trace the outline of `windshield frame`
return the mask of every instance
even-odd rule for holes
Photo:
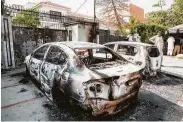
[[[80,60],[82,62],[86,65],[88,65],[84,63],[79,56],[76,51],[77,49],[82,50],[87,50],[92,49],[90,50],[97,49],[95,50],[99,49],[102,49],[103,48],[107,51],[112,54],[113,57],[116,57],[116,62],[118,60],[128,62],[130,62],[123,57],[116,53],[111,49],[105,46],[103,47],[86,47],[82,48],[82,47],[77,48],[73,48],[74,53],[75,53]],[[93,55],[93,54],[92,53],[92,55]]]

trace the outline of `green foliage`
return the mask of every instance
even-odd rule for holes
[[[157,35],[158,32],[161,31],[163,35],[168,28],[164,26],[153,24],[138,24],[134,26],[131,31],[133,31],[133,32],[137,30],[137,32],[141,37],[141,41],[147,43],[149,43],[149,39],[153,36]]]
[[[158,4],[155,4],[151,7],[159,7],[161,6],[157,3]]]
[[[159,0],[158,3],[155,4],[151,7],[160,7],[162,10],[162,7],[166,5],[165,2],[165,0]]]
[[[129,35],[128,34],[126,31],[127,28],[123,27],[122,30],[122,31],[119,29],[114,32],[115,35],[117,36],[121,36],[121,35],[125,36]]]
[[[171,9],[165,10],[154,11],[147,14],[148,25],[149,24],[158,24],[164,26],[171,27],[181,24],[183,24],[183,0],[175,0],[172,6],[171,5]]]
[[[182,25],[183,23],[183,0],[175,0],[173,5],[172,6],[172,10],[176,16],[177,18],[175,19],[179,19],[181,22]]]
[[[181,21],[177,16],[172,10],[168,10],[164,11],[165,10],[161,10],[159,11],[154,11],[147,14],[147,18],[148,22],[146,23],[151,24],[158,24],[163,26],[172,27],[183,23]]]
[[[40,24],[37,10],[35,9],[31,9],[27,10],[17,14],[16,16],[12,18],[12,23],[15,24],[25,25],[25,26],[34,28],[38,26]]]

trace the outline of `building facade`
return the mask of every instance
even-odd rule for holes
[[[142,23],[144,23],[145,20],[144,15],[144,9],[141,8],[133,4],[130,4],[129,8],[130,6],[130,16],[132,16],[138,21]]]
[[[53,18],[55,20],[54,15],[56,15],[73,17],[74,18],[84,21],[85,24],[75,23],[76,22],[72,23],[70,21],[67,25],[63,25],[63,23],[62,19],[58,18],[58,21],[52,22],[54,21],[50,21],[47,19],[47,21],[41,19],[43,17],[40,17],[40,24],[39,26],[40,28],[44,28],[46,27],[50,29],[53,29],[66,30],[68,34],[67,35],[67,39],[64,41],[86,41],[87,39],[87,32],[88,34],[90,30],[93,23],[93,17],[87,16],[88,15],[84,15],[77,13],[73,13],[71,10],[71,8],[61,5],[57,4],[47,1],[48,2],[32,3],[28,2],[24,7],[29,9],[31,8],[35,8],[39,11],[49,13],[54,16],[50,16],[50,20]]]

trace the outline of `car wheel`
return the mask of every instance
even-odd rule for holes
[[[139,90],[135,95],[132,101],[132,104],[136,104],[138,100],[138,94]]]
[[[59,106],[61,105],[61,102],[62,104],[65,99],[65,95],[64,94],[60,89],[58,85],[54,84],[51,91],[52,92],[51,95],[52,93],[52,98],[55,103]]]

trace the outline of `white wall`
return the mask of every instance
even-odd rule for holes
[[[78,25],[75,25],[71,27],[72,33],[72,41],[78,41]]]
[[[53,11],[61,12],[62,14],[63,15],[69,14],[67,13],[71,11],[68,10],[63,8],[63,10],[60,6],[59,8],[57,7],[52,6],[48,5],[43,5],[45,6],[41,6],[39,10],[42,11],[46,12],[50,12],[50,10]]]
[[[72,41],[78,41],[78,25],[74,25],[70,26],[66,29],[71,30],[72,30]],[[68,34],[68,36],[69,36],[69,35]]]
[[[87,41],[87,37],[89,32],[91,28],[91,26],[89,25],[83,25],[79,24],[78,27],[78,37],[79,35],[78,40],[81,41]]]
[[[24,7],[27,9],[29,9],[35,6],[37,3],[28,2]]]
[[[68,27],[68,30],[72,30],[72,41],[87,41],[87,37],[91,27],[90,25],[86,25],[78,24],[76,25],[75,25]]]

